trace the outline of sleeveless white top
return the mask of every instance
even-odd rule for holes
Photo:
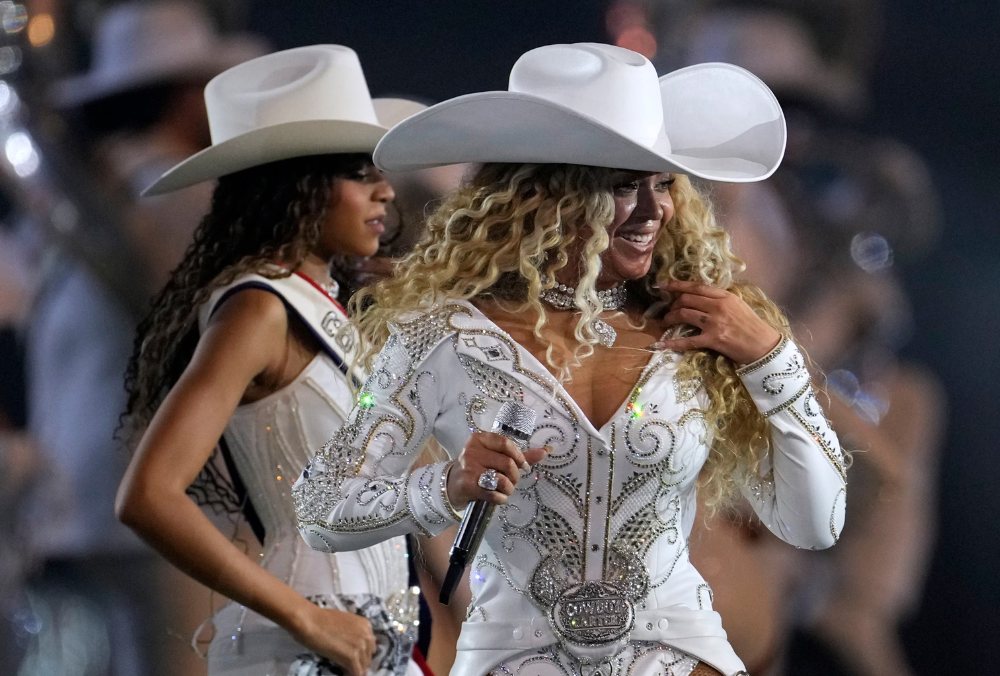
[[[364,549],[327,554],[310,549],[298,535],[290,487],[310,457],[339,429],[352,406],[352,394],[344,370],[353,358],[354,334],[342,309],[308,280],[295,275],[281,279],[271,279],[249,274],[214,292],[199,314],[199,326],[203,332],[216,307],[238,289],[259,288],[277,294],[305,323],[325,346],[290,384],[258,401],[237,407],[223,433],[233,462],[266,533],[260,564],[289,586],[318,604],[346,610],[345,599],[371,594],[384,600],[392,621],[412,626],[417,616],[416,594],[408,588],[407,552],[405,539],[398,536]],[[254,675],[327,674],[299,660],[309,650],[298,644],[275,623],[231,601],[213,618],[217,631],[209,649],[209,673],[213,676],[227,674]],[[417,676],[420,671],[412,661],[405,671]]]

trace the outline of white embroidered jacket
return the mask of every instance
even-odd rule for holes
[[[469,302],[450,302],[442,308],[409,316],[394,328],[346,424],[313,460],[293,487],[301,534],[313,548],[330,551],[358,549],[406,532],[436,534],[459,521],[444,490],[447,461],[409,470],[430,434],[455,458],[473,431],[490,429],[501,403],[515,399],[538,412],[531,447],[551,445],[555,450],[523,476],[507,505],[497,509],[474,564],[471,579],[474,600],[458,644],[455,676],[480,676],[518,653],[557,644],[584,660],[616,653],[627,640],[657,641],[689,653],[730,676],[743,670],[711,605],[711,590],[687,558],[687,542],[696,509],[696,482],[712,441],[700,411],[707,398],[699,383],[676,379],[677,354],[655,351],[629,397],[598,431],[543,366]],[[800,548],[825,548],[835,543],[845,516],[844,457],[812,390],[802,356],[793,343],[785,340],[769,355],[739,372],[752,398],[771,423],[773,450],[760,475],[745,482],[744,494],[766,526],[780,538]]]

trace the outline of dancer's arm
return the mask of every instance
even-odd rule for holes
[[[163,402],[143,436],[119,490],[116,507],[119,518],[179,569],[212,589],[278,623],[304,645],[346,667],[354,676],[364,675],[376,646],[369,621],[359,616],[315,606],[240,551],[220,532],[185,493],[208,459],[248,385],[261,373],[281,373],[288,355],[289,328],[285,309],[279,298],[260,290],[247,290],[236,294],[222,305],[201,337],[191,362]]]
[[[664,288],[679,295],[665,318],[667,324],[685,323],[701,329],[701,334],[662,342],[663,347],[680,351],[695,348],[712,349],[745,366],[738,373],[758,409],[770,421],[771,449],[758,476],[745,478],[743,493],[768,529],[785,541],[802,548],[819,549],[834,545],[844,523],[846,494],[845,463],[836,434],[831,429],[816,399],[804,361],[797,347],[757,315],[750,306],[730,292],[702,284],[673,281]]]
[[[381,352],[347,422],[306,467],[293,489],[300,531],[309,546],[322,551],[355,550],[409,532],[433,537],[461,521],[455,510],[478,498],[503,503],[519,479],[519,469],[544,458],[545,449],[532,449],[522,454],[511,440],[492,433],[473,433],[458,460],[437,462],[413,469],[420,451],[442,416],[460,406],[457,395],[467,376],[448,334],[433,336],[433,328],[409,335],[400,332],[392,336]],[[487,491],[477,486],[477,479],[488,467],[499,471],[498,491]]]

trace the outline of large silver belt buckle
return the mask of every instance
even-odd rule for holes
[[[615,643],[626,644],[634,624],[635,613],[634,604],[613,585],[598,581],[589,581],[571,587],[563,591],[550,609],[549,614],[552,627],[567,645],[568,649],[579,657],[585,657],[590,651],[586,648],[599,648],[595,655],[606,655]]]

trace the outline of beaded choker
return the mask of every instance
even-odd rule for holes
[[[542,289],[539,295],[540,300],[558,310],[573,310],[578,309],[575,297],[576,289],[557,282],[553,289]],[[624,307],[627,296],[627,292],[624,283],[607,290],[598,291],[597,295],[601,302],[604,310],[620,310]],[[602,345],[609,348],[613,346],[617,336],[616,330],[606,322],[596,317],[591,323],[591,327]]]
[[[559,310],[569,310],[577,308],[575,296],[576,289],[560,283],[556,283],[553,289],[543,289],[540,293],[540,299]],[[605,310],[619,310],[623,308],[627,297],[626,287],[622,284],[613,288],[596,292]]]

